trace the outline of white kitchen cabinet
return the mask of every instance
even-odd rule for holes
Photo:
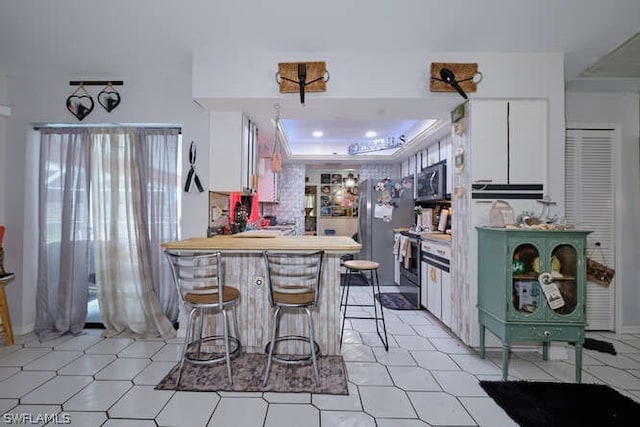
[[[430,312],[445,324],[450,327],[452,323],[451,280],[450,272],[451,256],[451,249],[450,244],[442,242],[438,242],[430,240],[423,240],[421,244],[422,288],[422,295],[421,304]]]
[[[393,278],[394,284],[399,285],[400,283],[400,261],[394,253],[393,263],[394,269],[393,274],[394,272]],[[400,236],[400,233],[395,233],[394,236],[394,242],[398,240]]]
[[[421,261],[421,273],[420,277],[421,279],[420,302],[421,306],[426,309],[428,306],[428,281],[429,265],[425,261]]]
[[[547,105],[545,100],[475,100],[469,103],[471,151],[469,158],[471,162],[471,177],[473,183],[514,184],[545,184],[546,176],[547,119]]]
[[[442,300],[441,277],[441,270],[437,267],[432,265],[428,265],[427,274],[427,310],[439,319],[442,317]]]
[[[210,118],[211,132],[210,157],[209,190],[213,191],[253,193],[257,187],[257,180],[256,169],[257,165],[258,131],[255,124],[240,112],[212,111]]]

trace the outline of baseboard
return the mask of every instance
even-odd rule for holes
[[[640,326],[623,326],[619,332],[619,333],[626,334],[640,334]]]
[[[17,327],[12,327],[12,329],[14,336],[25,335],[32,333],[35,329],[35,324],[28,324],[30,325],[25,325]]]

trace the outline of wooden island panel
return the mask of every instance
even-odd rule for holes
[[[224,274],[223,279],[226,285],[237,287],[241,294],[241,300],[238,310],[238,319],[240,331],[240,338],[246,352],[262,353],[270,338],[272,312],[268,300],[268,291],[265,280],[267,273],[266,267],[262,254],[263,250],[282,251],[302,251],[325,250],[321,277],[319,307],[313,312],[316,338],[323,355],[340,355],[340,280],[341,256],[347,253],[356,253],[360,251],[361,246],[351,238],[338,236],[280,236],[272,238],[239,238],[231,236],[218,236],[210,238],[194,238],[162,244],[165,249],[189,252],[206,252],[221,251]],[[280,329],[280,335],[307,335],[306,324],[302,313],[283,313]],[[299,352],[303,349],[301,343],[293,343],[285,350],[291,352]],[[180,325],[186,325],[186,315],[180,310]],[[257,279],[263,279],[259,285]]]

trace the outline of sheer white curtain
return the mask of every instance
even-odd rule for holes
[[[178,299],[161,246],[161,242],[178,239],[179,193],[179,130],[163,128],[45,128],[41,129],[39,192],[39,245],[36,331],[41,340],[48,340],[69,332],[75,334],[82,332],[87,316],[88,284],[92,263],[95,269],[97,296],[106,336],[123,335],[138,337],[172,337],[176,334],[171,322],[178,319]]]
[[[175,330],[162,309],[158,297],[153,287],[153,276],[150,255],[152,251],[147,225],[149,221],[148,211],[147,188],[150,183],[142,181],[154,167],[149,162],[153,160],[153,156],[144,156],[145,149],[136,150],[136,139],[133,129],[105,129],[93,134],[91,148],[91,180],[93,239],[98,299],[102,320],[105,327],[105,336],[124,335],[138,337],[159,337],[167,338],[175,336]]]
[[[38,265],[36,304],[36,322],[35,331],[42,341],[52,339],[67,333],[80,334],[86,322],[89,272],[88,253],[89,225],[89,133],[87,129],[77,128],[46,128],[41,130],[41,142],[39,166],[38,226],[39,232]]]

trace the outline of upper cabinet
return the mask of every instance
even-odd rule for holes
[[[546,180],[547,114],[547,104],[545,100],[475,100],[470,103],[471,173],[473,183],[516,184],[544,184]]]
[[[255,124],[240,112],[212,111],[210,118],[211,137],[210,152],[210,162],[209,187],[210,191],[254,193],[258,185],[256,172],[257,164],[258,130]]]

